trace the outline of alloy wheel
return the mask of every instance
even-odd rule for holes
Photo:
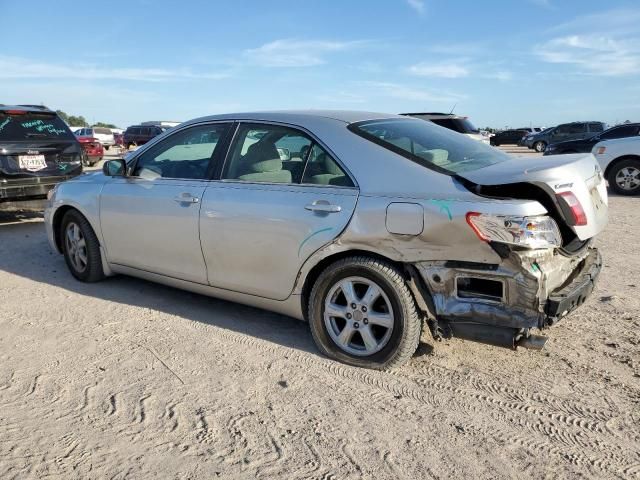
[[[65,232],[65,240],[66,250],[68,257],[76,271],[81,273],[86,270],[88,261],[87,254],[86,240],[79,226],[74,221],[67,224]]]
[[[626,190],[634,190],[640,187],[640,170],[637,168],[629,166],[623,168],[618,171],[615,177],[615,182],[621,189]]]
[[[324,301],[324,323],[330,337],[339,348],[350,354],[360,356],[368,356],[376,353],[385,347],[391,337],[394,325],[394,313],[390,300],[381,287],[371,280],[361,277],[350,277],[339,280],[329,291]]]

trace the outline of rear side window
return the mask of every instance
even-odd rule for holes
[[[15,113],[9,113],[5,111],[0,111],[0,141],[22,141],[44,139],[74,139],[74,136],[66,125],[57,115],[53,114],[35,112]]]
[[[353,183],[349,177],[333,158],[323,149],[319,145],[314,144],[310,151],[302,182],[305,184],[342,186],[347,187],[354,187]]]
[[[619,126],[621,127],[616,127],[606,131],[599,137],[602,139],[612,139],[623,138],[637,135],[638,131],[638,126]]]
[[[475,170],[509,160],[510,156],[481,142],[469,138],[448,130],[438,128],[428,122],[404,119],[384,119],[351,124],[348,128],[353,132],[389,150],[407,158],[425,167],[450,175]]]
[[[589,123],[589,130],[592,132],[602,132],[604,129],[602,124],[600,123]]]
[[[232,149],[232,154],[223,174],[223,179],[265,183],[300,183],[303,173],[306,157],[312,145],[312,140],[302,132],[291,128],[273,125],[245,124],[238,128],[237,139]]]

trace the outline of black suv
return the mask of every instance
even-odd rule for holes
[[[123,140],[124,145],[127,149],[131,146],[139,146],[146,143],[156,136],[161,134],[169,128],[169,127],[141,125],[128,127],[124,133]]]
[[[591,137],[604,131],[607,126],[602,122],[597,122],[574,122],[561,124],[538,133],[528,135],[522,139],[519,145],[524,145],[541,153],[545,151],[548,145],[564,141],[584,139]]]
[[[499,146],[505,144],[517,144],[525,136],[529,133],[527,130],[521,129],[513,129],[509,130],[505,130],[497,133],[494,136],[490,137],[490,144],[494,146]]]
[[[47,194],[56,184],[81,174],[83,150],[80,144],[64,121],[53,111],[41,106],[23,105],[12,106],[0,105],[0,210],[43,208]]]
[[[590,153],[595,144],[601,141],[614,139],[631,137],[640,135],[640,123],[629,123],[616,126],[608,129],[601,133],[592,136],[586,139],[570,140],[551,144],[544,150],[544,155],[550,155],[576,153]]]

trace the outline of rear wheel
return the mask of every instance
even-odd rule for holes
[[[533,146],[535,151],[539,152],[540,153],[544,152],[546,149],[547,144],[543,141],[536,141]]]
[[[309,318],[312,335],[319,349],[327,356],[354,366],[378,369],[387,369],[401,365],[410,359],[418,346],[422,325],[421,319],[417,312],[413,298],[401,273],[390,263],[365,257],[352,257],[338,261],[321,273],[312,290],[309,301]]]
[[[640,194],[640,160],[630,158],[630,159],[621,160],[612,166],[608,174],[608,178],[609,186],[617,193],[623,195],[636,195]]]
[[[103,279],[104,275],[99,245],[99,242],[91,226],[84,216],[75,210],[70,210],[64,215],[61,226],[61,241],[64,257],[71,274],[77,279],[84,282],[95,282]]]

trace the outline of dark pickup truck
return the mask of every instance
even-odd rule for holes
[[[57,184],[82,173],[82,163],[83,149],[76,138],[62,119],[54,112],[45,107],[18,105],[14,106],[0,105],[0,210],[43,209],[48,192]]]

